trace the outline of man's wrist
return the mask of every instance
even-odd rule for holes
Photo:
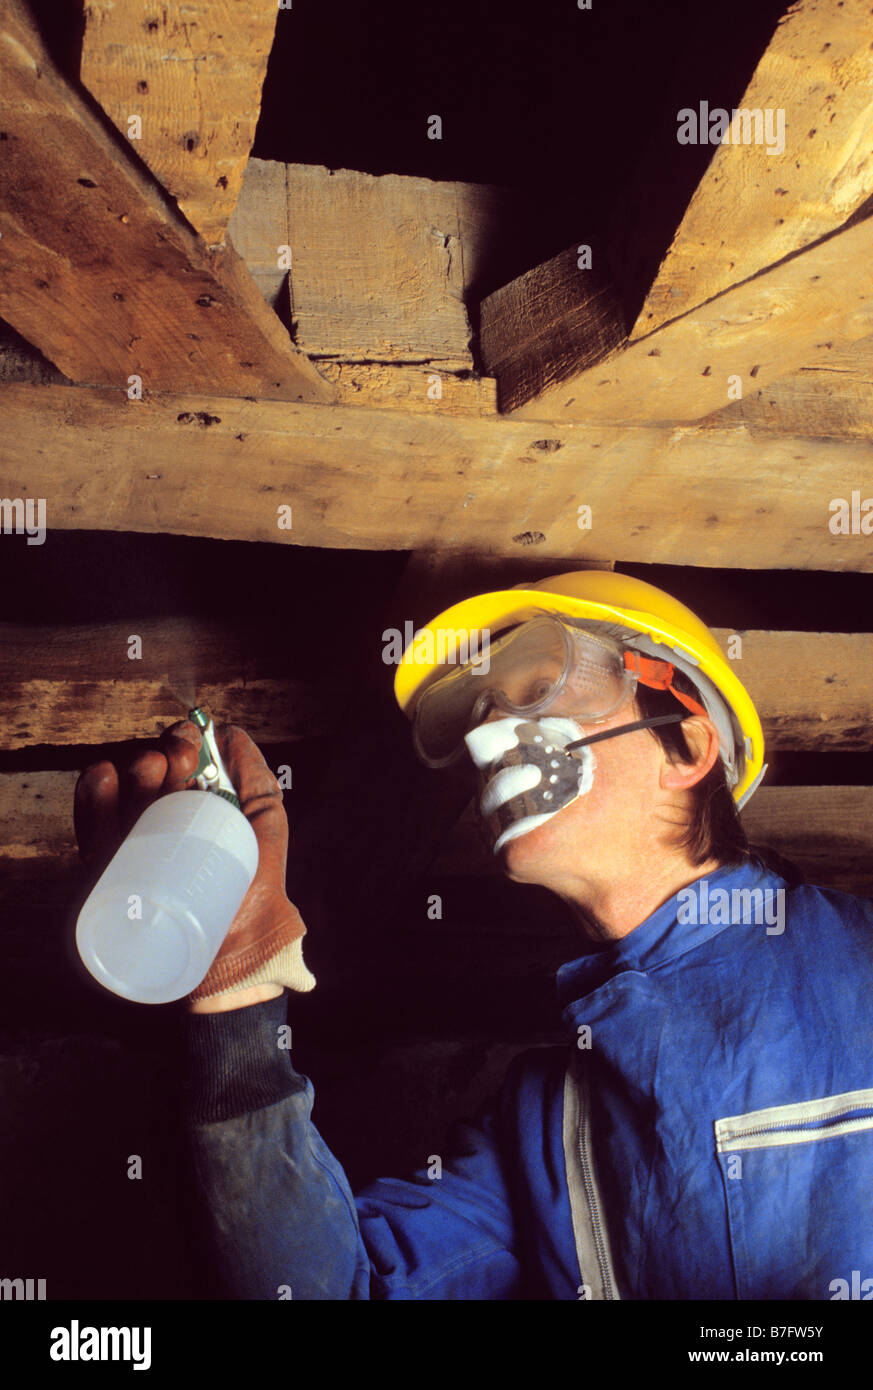
[[[218,1013],[243,1008],[280,996],[284,991],[284,986],[276,983],[254,985],[247,988],[209,996],[188,1002],[188,1011],[194,1013]]]

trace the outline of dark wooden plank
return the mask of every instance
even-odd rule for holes
[[[98,745],[154,736],[198,702],[209,708],[217,722],[231,721],[246,728],[254,739],[273,744],[326,732],[336,708],[336,694],[322,685],[298,680],[284,670],[283,645],[275,641],[275,629],[241,629],[232,625],[175,618],[110,624],[52,627],[0,624],[0,745],[7,750],[40,745]]]
[[[769,846],[799,866],[809,881],[855,893],[873,896],[873,788],[856,786],[772,787],[761,786],[741,815],[751,842]],[[432,865],[434,875],[498,874],[501,870],[482,843],[469,811],[446,837]]]

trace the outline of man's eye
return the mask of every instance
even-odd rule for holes
[[[542,678],[533,682],[528,689],[528,694],[525,703],[530,704],[537,703],[546,697],[552,688],[552,682],[544,678]]]

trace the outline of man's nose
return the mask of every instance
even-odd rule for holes
[[[494,701],[492,701],[484,716],[478,723],[484,723],[493,722],[507,717],[509,712],[503,709]]]

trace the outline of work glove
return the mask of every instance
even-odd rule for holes
[[[253,882],[204,981],[188,996],[191,1001],[231,993],[257,985],[278,984],[305,993],[317,982],[302,959],[302,939],[307,930],[297,909],[287,898],[285,888],[288,830],[280,786],[254,743],[241,728],[226,726],[215,731],[219,750],[244,812],[258,840],[259,862]],[[184,719],[163,732],[156,747],[141,753],[121,775],[113,763],[103,760],[81,774],[75,789],[74,821],[81,857],[86,866],[100,873],[146,807],[161,796],[191,786],[199,755],[201,733],[193,723]]]

